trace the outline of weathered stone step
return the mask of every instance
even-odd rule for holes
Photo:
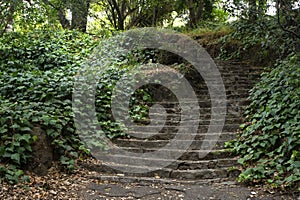
[[[179,125],[180,122],[184,122],[193,124],[197,123],[201,125],[208,125],[211,123],[217,124],[223,122],[223,120],[219,120],[211,119],[211,116],[209,115],[205,115],[207,116],[200,116],[200,119],[196,120],[192,119],[184,119],[187,117],[176,116],[178,117],[168,117],[168,118],[164,120],[156,119],[154,117],[153,125],[158,124],[166,123],[164,124],[167,126],[177,124],[175,125]],[[242,122],[240,118],[227,118],[226,116],[225,121],[225,123],[232,124],[239,124]],[[153,120],[151,119],[144,119],[143,122],[143,124],[148,124]]]
[[[169,140],[147,140],[129,139],[116,139],[118,140],[114,140],[113,143],[120,147],[126,147],[145,148],[161,148],[165,146],[169,143]],[[191,143],[190,148],[193,149],[201,149],[202,146],[205,147],[209,145],[211,141],[212,140],[177,140],[178,143],[182,143],[184,144]],[[224,148],[224,145],[227,140],[218,140],[214,141],[215,143],[215,149],[220,149]]]
[[[230,76],[226,77],[223,77],[223,83],[225,87],[226,88],[230,90],[236,90],[234,89],[242,90],[249,89],[253,83],[249,82],[249,77],[235,77]],[[218,82],[214,82],[213,80],[209,80],[209,82],[207,83],[200,81],[202,82],[198,82],[196,87],[194,86],[193,88],[200,88],[204,89],[207,88],[207,84],[214,86],[218,86]],[[236,86],[241,86],[238,88],[236,88]]]
[[[219,143],[216,141],[206,141],[205,143],[201,143],[201,145],[196,145],[198,144],[193,145],[193,143],[189,146],[187,150],[178,149],[173,147],[174,148],[169,148],[169,146],[167,145],[162,145],[161,147],[157,146],[128,146],[118,146],[119,148],[125,151],[137,153],[143,153],[154,152],[158,150],[166,154],[166,155],[169,154],[171,155],[176,154],[193,154],[198,152],[198,154],[205,149],[210,149],[211,147],[210,143],[208,142],[214,142],[216,143],[212,149],[213,150],[222,150],[224,146],[224,144],[225,140],[223,143]],[[176,145],[177,145],[179,149],[180,147],[189,144],[187,143],[192,141],[180,141],[176,140]],[[220,145],[221,147],[217,146]]]
[[[198,107],[200,112],[206,113],[210,113],[212,108],[212,111],[216,112],[220,109],[224,110],[225,109],[226,109],[228,113],[229,110],[240,110],[242,105],[243,106],[248,105],[249,101],[249,100],[246,99],[242,101],[237,101],[227,100],[227,106],[225,107],[219,106],[221,107],[212,107],[211,102],[210,100],[204,101],[200,103],[198,103],[199,107]],[[193,110],[191,109],[194,109],[189,106],[183,105],[183,107],[181,108],[181,106],[179,103],[169,102],[162,102],[158,103],[154,103],[162,106],[160,109],[159,107],[155,108],[155,111],[159,113],[165,111],[169,114],[175,113],[176,114],[181,112],[181,109],[186,109]],[[117,110],[122,108],[115,107],[116,111]],[[152,104],[149,104],[150,108]]]
[[[177,170],[171,171],[170,175],[169,176],[170,178],[183,179],[211,179],[220,178],[237,177],[238,173],[237,175],[234,169],[234,172],[227,168],[218,168],[216,169],[207,169],[201,170],[203,169],[197,170]]]
[[[180,133],[173,133],[173,132],[168,134],[164,133],[146,132],[141,133],[132,131],[133,132],[127,132],[127,136],[123,138],[116,138],[112,141],[118,143],[118,141],[120,142],[124,141],[125,143],[126,141],[131,142],[128,140],[137,140],[147,141],[164,140],[169,141],[167,140],[173,139],[176,134],[182,134]],[[193,133],[189,134],[193,137],[194,137],[194,140],[205,140],[205,138],[218,138],[219,140],[226,141],[232,140],[236,138],[236,133],[232,132],[224,132],[220,134],[218,133]],[[132,135],[137,135],[141,134],[142,136],[138,138],[135,138],[129,134],[132,133]],[[141,139],[141,138],[145,138],[146,139]],[[187,133],[182,133],[185,134]]]
[[[189,179],[183,180],[157,176],[153,177],[139,176],[140,177],[134,176],[125,175],[121,173],[117,174],[117,173],[110,174],[102,171],[100,176],[97,172],[96,174],[88,175],[89,178],[99,180],[103,182],[107,181],[112,182],[117,182],[125,184],[132,183],[138,183],[142,184],[144,183],[148,184],[155,183],[179,184],[195,184],[200,185],[204,184],[206,185],[210,183],[216,183],[225,182],[230,180],[234,180],[236,178],[222,178],[195,180]],[[87,168],[91,171],[97,171],[97,167],[84,165],[83,167]]]
[[[237,167],[240,165],[236,162],[238,158],[234,157],[230,158],[213,159],[203,160],[175,160],[159,158],[149,158],[140,156],[140,157],[135,156],[119,155],[112,155],[109,162],[107,161],[103,161],[102,164],[109,166],[116,163],[120,165],[128,165],[144,167],[150,167],[156,164],[152,164],[154,163],[160,163],[161,165],[171,169],[188,170],[188,169],[192,170],[201,169],[209,169],[231,167]]]
[[[237,93],[234,91],[227,91],[226,94],[226,99],[229,100],[234,101],[232,100],[239,101],[245,100],[249,97],[244,95],[248,95],[250,90],[247,90],[243,93]],[[206,101],[211,100],[210,94],[206,91],[201,90],[199,91],[194,91],[197,92],[196,95],[199,101],[200,100]],[[223,97],[223,94],[219,94],[221,95],[214,95],[214,98],[217,100]],[[226,91],[226,88],[225,89]]]
[[[196,119],[195,118],[194,116],[187,115],[183,115],[180,113],[166,113],[168,114],[163,113],[163,111],[159,113],[155,112],[156,113],[151,112],[151,118],[146,118],[141,121],[145,122],[147,124],[151,122],[152,119],[154,124],[154,122],[156,122],[160,124],[162,124],[158,122],[174,123],[181,122],[179,121],[186,122],[190,122],[194,124],[194,122],[199,122],[199,124],[208,124],[211,122],[209,121],[216,122],[216,123],[221,121],[223,120],[217,119],[211,119],[212,115],[210,111],[206,110],[204,111],[200,111],[200,118]],[[226,123],[231,124],[241,123],[241,118],[239,117],[239,113],[235,113],[239,111],[237,111],[233,109],[229,111],[228,111],[225,116]],[[223,115],[226,113],[218,113]]]
[[[194,129],[194,125],[190,125],[192,126],[183,126],[185,127],[179,126],[163,126],[162,128],[157,135],[161,135],[176,134],[179,130],[180,129],[182,133],[189,132]],[[215,125],[213,126],[219,129],[217,130],[222,129],[223,131],[224,132],[235,132],[239,129],[240,125],[241,124],[226,124],[223,126],[219,125]],[[197,133],[207,133],[207,131],[209,127],[209,125],[203,125],[201,124],[198,126]],[[147,126],[147,130],[149,130],[154,129],[152,130],[157,130],[158,127],[157,126],[149,125]],[[137,132],[133,132],[136,133],[141,133],[144,129],[142,126]],[[146,129],[144,133],[146,133],[147,135]],[[214,134],[212,133],[211,133],[209,134]],[[130,129],[129,131],[131,131]]]
[[[114,163],[104,163],[93,169],[98,172],[113,173],[123,173],[127,176],[144,176],[153,177],[157,176],[160,177],[173,178],[183,180],[190,179],[188,180],[207,179],[226,178],[230,177],[237,176],[236,170],[232,170],[227,167],[221,167],[213,169],[196,169],[190,170],[192,169],[182,170],[178,169],[164,168],[158,169],[147,166],[122,165]],[[148,172],[140,173],[135,173],[140,171],[144,171],[146,168]]]
[[[243,86],[238,84],[230,83],[232,84],[225,85],[225,93],[227,96],[233,94],[245,94],[249,93],[249,92],[252,87],[250,86]],[[207,87],[201,86],[196,86],[196,88],[194,88],[194,91],[197,96],[202,95],[208,95],[209,93]],[[215,94],[216,97],[224,94],[222,93],[218,94]]]
[[[195,160],[193,161],[202,160],[209,160],[227,158],[231,158],[234,156],[229,152],[227,151],[222,149],[202,150],[193,150],[187,149],[189,150],[173,149],[160,149],[160,153],[165,156],[168,155],[172,156],[173,155],[180,155],[179,159],[177,160]],[[119,159],[119,158],[124,156],[124,152],[128,158],[133,157],[138,154],[145,153],[149,153],[157,151],[158,150],[154,148],[152,149],[148,148],[146,152],[144,149],[129,147],[121,148],[121,147],[117,149],[111,149],[107,152],[103,153],[105,152],[99,153],[103,156],[105,156],[114,159]],[[151,154],[147,154],[148,157],[151,157]]]

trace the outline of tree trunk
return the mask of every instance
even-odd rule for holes
[[[189,16],[189,25],[192,29],[193,28],[196,26],[196,18],[194,4],[194,0],[188,0]]]
[[[153,10],[152,22],[152,26],[155,27],[157,25],[158,11],[158,6],[155,6]]]
[[[203,0],[199,0],[196,2],[193,1],[195,0],[188,0],[189,16],[189,26],[192,28],[196,28],[199,23],[202,19],[203,15]]]
[[[120,30],[124,30],[125,15],[126,9],[126,1],[124,0],[121,2],[121,6],[120,4],[118,4],[117,0],[109,0],[108,2],[111,8],[111,14],[113,17],[114,21],[114,25],[116,29]]]
[[[202,8],[204,13],[203,13],[201,18],[204,20],[208,19],[211,20],[213,19],[212,12],[213,12],[213,8],[214,0],[204,0],[204,1],[203,3],[202,1]],[[204,5],[203,4],[204,3]]]
[[[60,23],[64,29],[70,29],[71,25],[70,27],[70,22],[68,20],[65,15],[65,10],[62,8],[61,7],[58,11],[58,18]]]
[[[14,18],[13,18],[15,11],[15,6],[16,6],[14,2],[10,3],[4,3],[4,5],[2,9],[0,10],[1,12],[1,16],[4,16],[0,20],[1,25],[0,26],[2,30],[1,31],[1,35],[6,31],[11,31],[13,30]]]
[[[82,32],[86,32],[87,27],[87,23],[88,13],[90,5],[90,0],[74,0],[71,7],[72,15],[71,29],[76,29]]]

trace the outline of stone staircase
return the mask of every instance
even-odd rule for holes
[[[254,67],[239,63],[233,63],[221,62],[215,61],[218,67],[225,85],[227,100],[227,110],[225,122],[221,136],[217,133],[208,133],[214,138],[219,138],[213,141],[206,137],[211,117],[211,102],[207,87],[200,74],[194,70],[190,70],[185,74],[185,78],[189,80],[197,96],[200,109],[200,122],[196,131],[188,137],[184,135],[184,129],[189,127],[179,127],[182,118],[180,106],[172,94],[164,89],[159,88],[154,93],[155,98],[153,104],[160,104],[161,107],[157,107],[155,112],[151,114],[161,120],[160,114],[163,113],[158,109],[164,109],[167,114],[166,121],[159,133],[144,130],[136,131],[126,137],[112,139],[112,142],[117,148],[103,155],[103,160],[99,157],[100,161],[99,165],[93,167],[89,166],[90,169],[95,170],[104,174],[102,178],[105,177],[110,179],[134,177],[160,179],[173,179],[185,181],[196,180],[214,181],[214,180],[235,178],[239,174],[237,158],[224,149],[225,142],[234,139],[238,128],[243,121],[243,107],[250,103],[247,99],[249,90],[259,79],[262,69],[258,67]],[[177,148],[173,146],[169,148],[168,145],[172,140],[176,140]],[[216,144],[212,150],[204,148],[212,142]],[[159,151],[163,156],[159,157],[156,151]],[[180,149],[186,145],[190,146],[186,149]],[[178,159],[174,159],[175,155],[180,155]],[[148,126],[147,130],[152,130]]]

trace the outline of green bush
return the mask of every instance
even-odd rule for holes
[[[264,73],[261,80],[251,91],[250,97],[251,103],[246,111],[247,119],[248,122],[241,126],[242,130],[237,141],[232,142],[234,151],[242,157],[238,161],[247,169],[239,175],[239,180],[245,182],[265,182],[270,184],[275,187],[280,187],[297,186],[300,190],[300,96],[300,55],[290,56],[279,64],[270,72]]]
[[[84,34],[72,31],[37,30],[32,32],[24,33],[15,32],[7,33],[0,39],[0,164],[0,178],[3,178],[15,184],[22,174],[22,167],[27,165],[31,155],[31,145],[37,140],[31,134],[32,127],[38,126],[45,130],[50,138],[56,154],[61,156],[59,161],[71,171],[74,167],[74,158],[86,153],[85,149],[75,132],[72,109],[72,93],[74,77],[83,59],[89,55],[89,53],[97,43],[94,38]]]
[[[255,23],[251,23],[246,20],[241,20],[235,21],[230,24],[230,27],[232,31],[228,34],[221,38],[220,43],[222,43],[219,56],[222,59],[226,59],[247,61],[252,64],[259,65],[268,66],[272,66],[279,60],[283,60],[288,55],[293,52],[296,52],[297,47],[299,44],[299,39],[297,39],[287,32],[281,29],[278,24],[277,18],[273,16],[266,16],[256,20]]]
[[[75,164],[75,160],[89,152],[84,143],[80,140],[79,136],[75,131],[74,115],[72,107],[72,98],[76,75],[84,65],[85,59],[89,56],[96,45],[102,48],[96,38],[78,32],[51,30],[46,29],[25,33],[14,32],[5,34],[0,40],[0,180],[4,179],[15,184],[23,175],[24,166],[28,165],[31,157],[31,147],[37,138],[31,135],[31,130],[37,126],[45,130],[51,141],[56,155],[60,156],[60,162],[69,171],[73,171]],[[120,55],[120,59],[114,57],[113,63],[104,72],[97,86],[95,102],[98,121],[107,137],[111,138],[124,136],[124,127],[114,121],[111,111],[111,104],[112,92],[117,81],[130,69],[134,68],[141,53],[133,52],[126,55]],[[146,119],[148,112],[146,102],[152,100],[146,88],[140,88],[133,95],[130,101],[131,109],[129,113],[134,121],[141,122]],[[104,145],[93,137],[92,142],[98,147]]]
[[[121,77],[126,75],[133,66],[122,65],[122,67],[117,64],[107,68],[103,74],[97,86],[96,97],[95,101],[96,107],[97,117],[102,129],[107,137],[111,139],[116,137],[125,136],[126,127],[122,124],[115,121],[111,111],[112,110],[111,103],[113,92],[116,84]],[[138,123],[144,123],[148,116],[149,107],[148,103],[152,100],[149,89],[146,87],[137,89],[132,95],[130,99],[129,106],[129,114],[132,120]],[[123,94],[131,94],[130,87],[127,87],[129,91],[122,91]],[[129,85],[134,80],[130,80],[126,83]],[[122,84],[126,84],[124,81]]]

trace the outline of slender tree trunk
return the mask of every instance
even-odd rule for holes
[[[194,0],[188,0],[189,16],[189,26],[192,28],[198,27],[197,26],[202,19],[203,15],[203,9],[204,7],[203,0],[199,0],[195,2]]]
[[[157,24],[158,10],[158,6],[155,6],[153,10],[152,25],[153,26],[155,27]]]
[[[60,8],[58,11],[58,18],[60,23],[64,29],[69,29],[71,28],[69,20],[66,18],[65,12],[64,8]]]
[[[86,32],[87,27],[88,13],[90,5],[90,0],[74,0],[72,3],[71,12],[72,10],[72,16],[71,29],[76,29],[82,32]]]
[[[188,0],[189,16],[189,26],[193,28],[196,24],[196,18],[194,4],[194,0]]]
[[[5,27],[5,31],[11,31],[13,30],[13,26],[14,22],[13,17],[15,10],[15,5],[16,4],[12,3],[9,8],[6,22]]]
[[[204,8],[202,8],[205,13],[204,12],[205,16],[204,17],[202,13],[202,19],[211,19],[209,20],[213,19],[212,13],[213,11],[213,5],[215,1],[216,0],[203,0],[205,1],[201,3],[203,4],[203,3],[205,4],[201,6]]]
[[[117,15],[115,11],[115,9],[111,1],[107,1],[108,3],[109,8],[108,10],[110,11],[106,11],[106,13],[110,22],[112,23],[115,29],[117,29],[117,18],[116,14]]]
[[[124,29],[125,18],[125,14],[124,14],[126,10],[126,0],[124,0],[121,2],[121,6],[120,4],[118,4],[117,0],[110,0],[108,1],[111,7],[111,14],[114,16],[116,24],[115,23],[115,28],[117,28],[119,30],[124,30],[125,28]]]
[[[203,0],[198,0],[197,10],[196,17],[196,23],[198,24],[203,18],[204,3]]]

